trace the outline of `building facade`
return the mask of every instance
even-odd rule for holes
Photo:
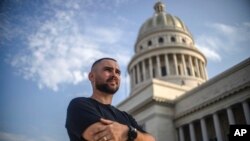
[[[155,11],[154,15],[144,22],[141,27],[134,48],[135,54],[132,58],[128,66],[128,70],[130,77],[131,91],[130,96],[117,106],[120,109],[126,111],[133,115],[136,119],[147,131],[155,136],[157,141],[228,141],[229,125],[234,124],[250,124],[250,110],[249,106],[250,100],[250,58],[244,61],[217,76],[212,79],[208,80],[206,68],[207,61],[205,57],[196,47],[192,35],[184,23],[177,17],[170,14],[165,11],[165,5],[161,2],[157,2],[154,6]]]

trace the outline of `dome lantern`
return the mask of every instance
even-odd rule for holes
[[[165,12],[165,5],[160,1],[158,1],[154,6],[155,11],[156,13],[160,13]]]

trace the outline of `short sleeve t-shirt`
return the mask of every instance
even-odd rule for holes
[[[81,136],[84,131],[91,125],[95,123],[100,121],[101,117],[102,118],[118,122],[125,125],[129,125],[132,126],[142,132],[145,132],[137,123],[135,119],[132,116],[125,112],[120,110],[109,104],[103,104],[91,98],[80,97],[72,100],[69,105],[67,111],[66,126],[70,140],[71,141],[84,141],[84,140]]]

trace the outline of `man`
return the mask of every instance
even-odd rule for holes
[[[70,103],[68,107],[66,123],[66,127],[71,141],[134,141],[155,141],[154,137],[144,131],[137,123],[133,117],[125,112],[119,110],[111,105],[112,100],[113,96],[119,88],[120,84],[120,70],[116,60],[112,58],[101,58],[93,63],[91,71],[88,76],[92,86],[93,92],[91,98],[86,98],[82,97],[73,99]]]

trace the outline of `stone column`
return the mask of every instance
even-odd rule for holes
[[[205,63],[203,63],[203,65],[205,77],[206,81],[208,79],[208,75],[206,69]]]
[[[191,141],[196,141],[195,132],[194,128],[193,123],[190,123],[189,125],[189,129],[190,133]]]
[[[229,122],[229,125],[234,125],[235,124],[235,120],[232,109],[230,108],[232,107],[228,107],[227,110],[227,114]]]
[[[139,61],[137,65],[136,64],[137,68],[137,78],[138,84],[139,84],[141,80],[140,77],[140,70]]]
[[[200,121],[201,125],[202,137],[203,141],[208,141],[208,137],[207,130],[206,123],[204,118],[203,117]]]
[[[146,76],[145,65],[145,60],[143,60],[142,63],[142,71],[143,75],[142,73],[143,77],[143,81],[147,80],[146,79],[147,74]]]
[[[182,59],[183,67],[184,71],[184,75],[187,76],[187,69],[186,65],[185,56],[184,54],[181,55]]]
[[[218,113],[214,113],[213,116],[213,120],[216,134],[217,140],[218,141],[223,141],[222,136],[220,124],[218,115],[216,114]]]
[[[184,134],[183,127],[179,127],[179,135],[180,141],[184,141]]]
[[[170,73],[170,69],[168,57],[168,54],[165,54],[165,63],[167,72],[167,76],[168,75],[172,74]]]
[[[133,77],[133,69],[131,69],[130,72],[129,77],[130,75],[130,90],[132,90],[134,85],[134,84],[133,80],[134,82]]]
[[[191,76],[195,76],[193,64],[192,60],[192,56],[189,56],[189,62],[190,66]]]
[[[156,69],[157,73],[157,76],[160,77],[161,77],[161,68],[159,55],[156,56],[157,66],[157,71]]]
[[[176,54],[173,54],[174,61],[174,65],[176,73],[176,75],[179,75],[178,68],[177,59]]]
[[[203,62],[201,61],[199,61],[199,65],[201,69],[201,76],[204,80],[205,78],[205,72],[203,66]]]
[[[247,124],[250,125],[250,114],[249,111],[250,113],[249,109],[250,111],[248,103],[245,101],[242,103],[243,108],[246,121]]]
[[[135,66],[133,66],[131,70],[132,73],[131,78],[131,82],[132,86],[130,87],[134,88],[135,84]]]
[[[198,63],[198,59],[196,57],[195,59],[195,65],[197,70],[197,74],[199,78],[200,76],[200,71]]]
[[[135,85],[139,84],[138,83],[138,79],[137,74],[138,76],[137,71],[137,66],[135,64],[134,69],[134,75]]]
[[[149,61],[149,68],[150,78],[153,78],[152,65],[152,58],[150,56]]]

